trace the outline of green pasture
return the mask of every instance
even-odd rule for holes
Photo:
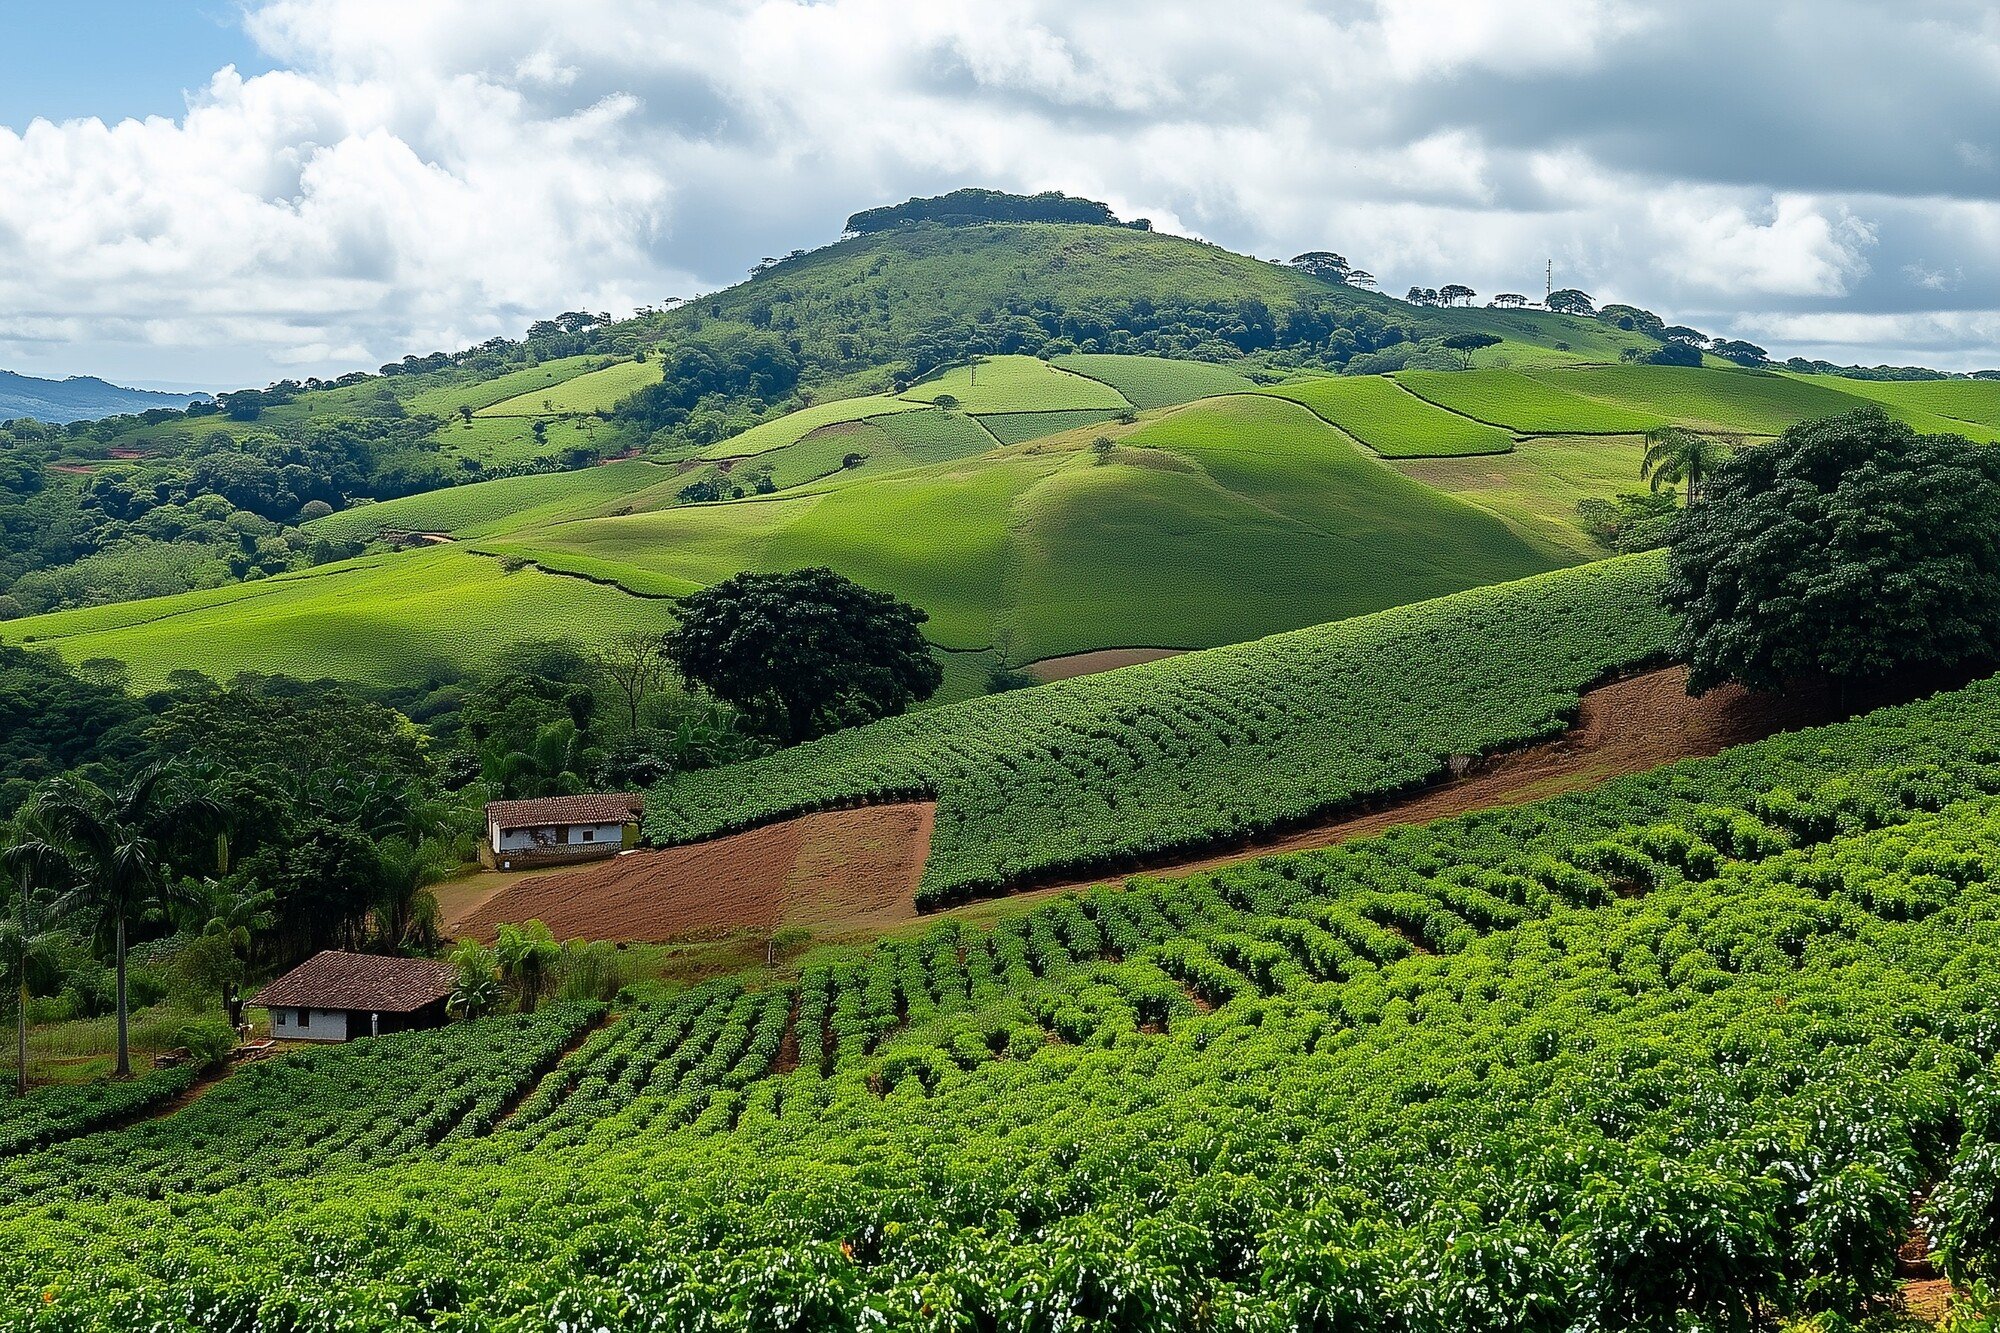
[[[106,656],[128,662],[135,687],[157,687],[174,668],[194,668],[224,681],[243,670],[399,684],[456,673],[461,667],[483,664],[514,640],[561,636],[587,641],[631,626],[666,628],[669,604],[529,568],[508,572],[499,561],[452,546],[361,559],[210,591],[49,614],[0,624],[0,639],[53,647],[72,662]]]
[[[705,458],[731,458],[757,456],[797,442],[813,431],[829,425],[862,420],[882,415],[919,410],[928,404],[906,401],[884,395],[877,395],[818,403],[760,424],[747,431],[708,447],[699,456]]]
[[[1395,468],[1415,481],[1497,515],[1534,543],[1549,546],[1583,560],[1600,559],[1609,554],[1581,529],[1575,505],[1584,498],[1611,499],[1620,494],[1647,490],[1639,472],[1645,444],[1640,436],[1548,436],[1522,440],[1506,455],[1396,460]]]
[[[1051,359],[1055,366],[1106,383],[1141,410],[1177,405],[1210,396],[1249,391],[1256,387],[1255,383],[1232,369],[1215,364],[1150,356],[1105,354],[1069,354]]]
[[[1504,453],[1514,444],[1510,432],[1472,420],[1424,401],[1392,380],[1381,376],[1356,376],[1293,381],[1262,392],[1300,404],[1385,457],[1400,458]]]
[[[1853,396],[1793,377],[1752,370],[1654,366],[1588,366],[1531,372],[1534,379],[1559,390],[1640,413],[1649,413],[1695,429],[1770,436],[1802,420],[1841,414],[1861,405]]]
[[[1107,409],[1115,411],[1131,404],[1111,385],[1068,372],[1032,356],[996,356],[981,359],[975,364],[952,367],[911,388],[903,397],[928,404],[946,393],[957,399],[960,410],[972,413]]]
[[[963,413],[935,410],[899,413],[878,418],[869,423],[910,459],[925,463],[943,462],[987,452],[999,443],[988,422]]]
[[[1662,416],[1566,392],[1553,384],[1513,370],[1474,370],[1464,372],[1406,371],[1392,376],[1402,387],[1426,401],[1475,420],[1522,434],[1639,434],[1666,423]]]
[[[1074,409],[1042,412],[997,413],[980,416],[978,422],[1001,443],[1014,444],[1112,420],[1119,413],[1111,409]]]
[[[336,540],[370,540],[385,528],[468,537],[603,513],[622,502],[643,505],[658,498],[654,493],[679,476],[674,468],[634,459],[573,471],[502,478],[355,507],[305,525],[310,533]]]
[[[476,412],[515,397],[549,393],[564,383],[604,366],[605,358],[594,355],[559,358],[509,371],[494,377],[425,388],[403,400],[406,411],[414,415],[452,416],[463,406]],[[373,380],[360,387],[395,386],[396,378]]]
[[[1837,390],[1843,393],[1883,405],[1895,415],[1927,433],[1959,433],[1975,439],[1992,439],[2000,428],[2000,380],[1868,381],[1828,376],[1800,376],[1801,381]]]
[[[478,415],[497,417],[557,416],[605,412],[641,389],[659,383],[662,371],[657,360],[619,362],[545,387],[533,388],[480,409]]]

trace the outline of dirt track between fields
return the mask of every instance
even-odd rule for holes
[[[1113,670],[1121,667],[1161,660],[1186,653],[1186,649],[1146,648],[1111,648],[1042,659],[1029,664],[1024,669],[1026,673],[1045,683]]]
[[[821,937],[874,933],[917,919],[914,894],[929,847],[935,805],[903,803],[825,812],[687,847],[638,853],[579,869],[500,879],[499,888],[458,895],[445,913],[445,931],[491,939],[498,923],[542,919],[558,937],[662,941],[801,926]],[[1754,695],[1735,687],[1718,688],[1699,700],[1685,696],[1685,669],[1672,666],[1609,683],[1584,695],[1576,723],[1560,737],[1486,759],[1464,775],[1369,809],[1315,822],[1254,843],[1132,867],[1127,873],[1184,874],[1271,854],[1328,846],[1389,829],[1586,789],[1616,778],[1829,719],[1822,699]],[[1000,901],[1038,898],[1123,877],[1115,873],[1030,888]]]

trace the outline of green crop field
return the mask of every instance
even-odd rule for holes
[[[2000,380],[1869,381],[1827,376],[1801,376],[1802,381],[1882,404],[1921,430],[1933,433],[1955,431],[1973,438],[1988,438],[1991,432],[2000,428]]]
[[[620,362],[549,386],[534,388],[479,409],[477,415],[496,417],[556,416],[605,412],[640,389],[660,382],[661,370],[658,360]]]
[[[1506,455],[1397,460],[1396,469],[1427,486],[1498,515],[1530,540],[1549,544],[1583,560],[1601,559],[1607,553],[1579,526],[1577,504],[1584,499],[1607,499],[1648,489],[1640,471],[1645,445],[1638,436],[1548,436],[1522,440]]]
[[[1486,425],[1430,404],[1384,376],[1359,376],[1294,381],[1262,392],[1300,403],[1387,458],[1402,458],[1504,453],[1514,445],[1510,432]]]
[[[813,431],[829,425],[861,420],[887,414],[920,410],[925,404],[883,396],[871,396],[819,403],[762,423],[742,433],[707,448],[699,456],[707,458],[730,458],[760,455],[797,442]]]
[[[981,425],[1002,443],[1015,444],[1109,421],[1119,414],[1114,409],[1072,409],[1053,411],[985,414],[977,418]]]
[[[953,367],[915,386],[902,397],[927,404],[946,394],[956,397],[960,410],[973,413],[1105,409],[1116,410],[1130,405],[1118,391],[1107,384],[1059,369],[1049,363],[1030,356],[998,356],[983,358],[975,365]]]
[[[445,417],[456,414],[462,406],[476,411],[518,396],[546,395],[564,383],[603,366],[606,358],[595,356],[573,356],[548,361],[465,383],[426,388],[403,400],[409,413]]]
[[[557,568],[582,569],[648,591],[709,582],[744,568],[779,569],[822,563],[906,598],[930,613],[929,635],[942,647],[963,650],[997,647],[1015,663],[1113,645],[1208,647],[1545,570],[1575,560],[1569,552],[1524,539],[1491,515],[1411,482],[1376,464],[1304,409],[1272,398],[1237,396],[1192,404],[1124,435],[1123,446],[1107,465],[1075,452],[971,458],[887,474],[832,476],[796,495],[583,521],[513,532],[486,544]],[[836,452],[867,452],[869,433],[921,414],[845,427],[821,464],[834,467]]]
[[[661,842],[685,842],[806,810],[927,792],[940,804],[919,900],[945,903],[1051,870],[1096,874],[1129,858],[1244,835],[1432,776],[1451,753],[1473,753],[1559,731],[1580,690],[1608,669],[1655,656],[1666,647],[1672,625],[1655,600],[1661,561],[1637,557],[1583,567],[1285,635],[871,724],[732,768],[688,775],[655,793],[647,806],[647,833]]]
[[[878,418],[870,423],[909,458],[922,463],[944,462],[985,452],[998,442],[986,423],[961,412],[921,411],[895,414]]]
[[[1740,432],[1749,435],[1775,435],[1799,421],[1845,413],[1863,404],[1850,395],[1793,377],[1750,370],[1649,366],[1567,368],[1531,372],[1534,378],[1555,388],[1640,413],[1650,413],[1696,429]]]
[[[1473,419],[1521,434],[1639,434],[1666,423],[1663,417],[1564,392],[1554,384],[1511,370],[1475,370],[1467,372],[1407,371],[1392,377],[1402,386],[1424,400]]]
[[[1232,369],[1208,363],[1143,356],[1105,354],[1072,354],[1053,358],[1054,366],[1107,383],[1135,407],[1143,410],[1176,405],[1205,397],[1254,390],[1255,383]]]
[[[625,460],[569,472],[509,477],[360,506],[311,522],[306,529],[315,535],[340,540],[370,540],[385,528],[466,537],[602,513],[624,502],[648,508],[647,499],[678,475],[675,469],[640,460]]]
[[[125,657],[146,682],[179,665],[212,671],[233,661],[261,670],[305,670],[369,680],[392,679],[412,661],[483,660],[499,643],[558,630],[589,638],[628,610],[648,623],[665,623],[660,602],[739,572],[824,564],[911,601],[931,615],[927,633],[943,649],[996,652],[1014,664],[1103,647],[1213,647],[1574,563],[1575,548],[1515,530],[1499,517],[1397,475],[1298,405],[1268,396],[1237,395],[1194,403],[1133,428],[1113,427],[1121,446],[1101,465],[1075,441],[1042,452],[951,457],[990,441],[962,415],[919,411],[841,424],[756,457],[785,491],[728,503],[682,505],[678,493],[697,476],[635,459],[578,472],[508,478],[357,508],[316,522],[315,533],[364,540],[384,527],[453,534],[469,547],[389,557],[200,594],[9,622],[6,636],[59,640],[67,655]],[[575,580],[526,569],[501,581],[494,559],[512,557]]]
[[[808,954],[795,982],[718,980],[631,1006],[542,1076],[591,1015],[571,1008],[294,1055],[245,1070],[167,1120],[72,1138],[9,1158],[0,1228],[0,1293],[35,1326],[78,1328],[430,1327],[675,1326],[692,1310],[717,1329],[769,1329],[773,1299],[795,1301],[795,1327],[917,1326],[891,1314],[945,1305],[969,1327],[1044,1327],[1058,1309],[1080,1326],[1284,1328],[1746,1328],[1815,1311],[1858,1315],[1891,1299],[1918,1207],[1952,1265],[1994,1262],[1987,1217],[1994,1123],[1987,1014],[2000,958],[2000,908],[1986,868],[2000,858],[2000,690],[1987,684],[1843,725],[1789,735],[1574,796],[1194,877],[1045,900],[985,928],[948,918],[865,950]]]
[[[128,662],[136,687],[158,687],[174,668],[197,669],[223,681],[242,670],[402,684],[486,662],[517,640],[569,636],[585,641],[632,625],[665,628],[670,619],[666,604],[527,568],[508,573],[498,561],[449,546],[408,553],[370,557],[213,590],[42,615],[0,624],[0,641],[51,646],[73,662],[105,656]]]

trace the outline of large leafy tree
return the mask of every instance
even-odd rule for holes
[[[846,726],[896,714],[933,695],[942,680],[942,670],[920,628],[927,614],[889,594],[865,588],[822,566],[778,574],[741,574],[686,597],[679,608],[679,624],[666,635],[667,655],[684,678],[739,708],[761,730],[791,744]]]
[[[1702,504],[1685,511],[1674,527],[1666,603],[1684,617],[1677,648],[1690,665],[1690,691],[1698,694],[1725,680],[1771,690],[1799,678],[1823,677],[1841,686],[1908,668],[1956,668],[2000,656],[2000,451],[1953,436],[1922,436],[1874,406],[1842,416],[1794,426],[1770,445],[1742,450],[1715,469]]]

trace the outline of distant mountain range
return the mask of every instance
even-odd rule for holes
[[[134,389],[115,385],[96,377],[74,376],[60,380],[36,378],[0,369],[0,421],[27,418],[53,423],[87,420],[160,408],[182,409],[192,402],[209,400],[210,394],[194,392],[174,393]]]

